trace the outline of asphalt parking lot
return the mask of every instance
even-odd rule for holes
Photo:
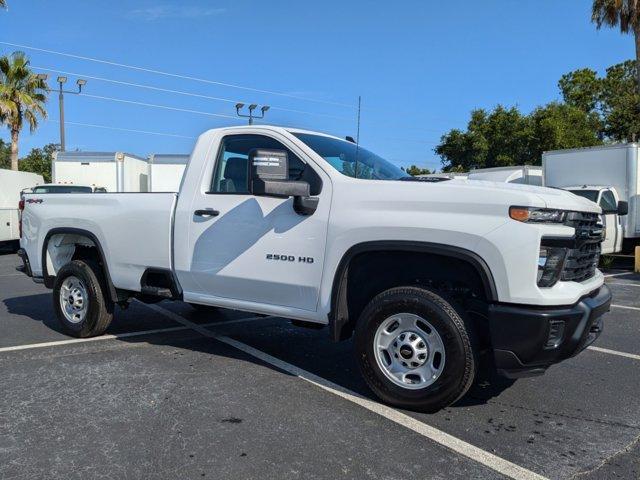
[[[0,478],[304,478],[463,479],[474,478],[640,478],[640,275],[617,273],[606,278],[614,293],[614,306],[605,321],[605,331],[593,347],[574,358],[550,369],[545,376],[511,382],[494,377],[480,382],[459,404],[432,415],[395,410],[377,403],[358,376],[349,342],[334,344],[328,340],[326,331],[295,328],[284,319],[221,310],[205,315],[184,304],[165,302],[152,306],[134,302],[127,311],[118,311],[107,336],[78,342],[61,333],[51,307],[51,292],[14,270],[19,260],[13,253],[0,254]]]

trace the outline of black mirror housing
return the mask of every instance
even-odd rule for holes
[[[301,196],[297,196],[294,198],[293,207],[295,212],[301,215],[311,215],[315,212],[317,208],[319,203],[319,197]]]
[[[269,181],[273,180],[277,181],[288,180],[289,176],[288,156],[288,152],[284,150],[253,149],[249,153],[250,176],[252,180],[256,180]]]
[[[310,186],[308,182],[301,181],[281,180],[267,180],[257,179],[253,178],[251,187],[253,195],[284,197],[295,197],[310,196]]]
[[[616,212],[619,216],[623,216],[628,214],[629,209],[627,201],[619,201],[618,204],[617,212]]]
[[[311,185],[305,181],[289,180],[288,152],[284,150],[253,149],[249,153],[250,190],[253,195],[279,197],[283,198],[294,197],[293,208],[299,215],[310,215],[314,213],[318,204],[318,198],[310,196]]]

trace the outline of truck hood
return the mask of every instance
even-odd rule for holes
[[[543,202],[546,208],[576,211],[600,213],[601,209],[597,204],[586,199],[561,189],[543,187],[520,184],[505,183],[477,180],[468,180],[456,179],[451,181],[442,182],[442,185],[454,185],[477,190],[484,190],[488,193],[498,191],[506,193],[510,191],[516,194],[528,194]],[[537,206],[533,204],[521,206]]]

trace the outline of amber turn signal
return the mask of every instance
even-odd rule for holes
[[[530,211],[528,208],[518,207],[510,207],[509,212],[509,216],[513,219],[518,221],[525,222],[529,220],[530,216]]]

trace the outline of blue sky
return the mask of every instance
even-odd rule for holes
[[[433,149],[442,134],[453,128],[465,128],[471,108],[518,105],[524,112],[558,97],[557,81],[563,73],[585,66],[602,72],[607,66],[633,57],[633,38],[608,29],[597,31],[589,21],[591,0],[404,1],[400,2],[325,0],[321,2],[235,0],[197,1],[8,0],[9,11],[0,11],[0,41],[116,62],[248,88],[243,89],[135,70],[24,48],[35,67],[71,72],[70,80],[88,76],[237,101],[272,105],[267,117],[271,123],[315,129],[340,136],[355,135],[357,96],[362,95],[361,144],[400,165],[415,164],[433,169],[441,164]],[[68,95],[65,99],[67,122],[176,135],[163,136],[67,124],[67,149],[123,151],[145,155],[156,152],[189,152],[197,135],[208,128],[245,123],[237,119],[142,106],[113,100]],[[235,115],[233,103],[90,79],[85,91],[90,95],[231,116]],[[50,119],[33,136],[24,130],[21,140],[21,156],[32,147],[58,141],[57,94],[49,102]],[[21,48],[0,44],[1,55]],[[8,141],[8,131],[2,130],[0,137]]]

